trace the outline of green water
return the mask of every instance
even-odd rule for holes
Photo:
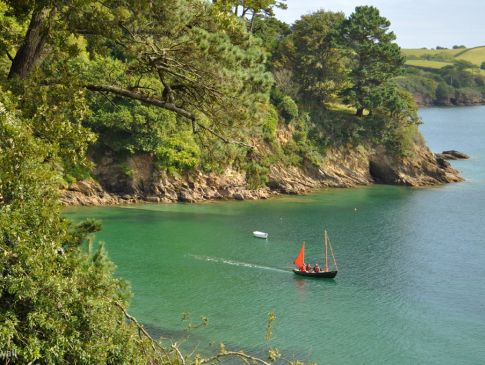
[[[450,109],[423,109],[421,114],[425,122],[421,129],[434,151],[454,148],[471,154],[473,159],[454,163],[468,181],[436,188],[414,189],[387,186],[323,191],[312,195],[253,202],[221,202],[193,205],[142,205],[133,207],[69,209],[66,214],[73,218],[94,217],[102,220],[105,228],[97,237],[105,241],[110,255],[118,267],[118,273],[130,281],[135,295],[130,310],[154,333],[179,337],[184,335],[180,314],[188,311],[195,322],[202,316],[209,317],[209,326],[195,331],[185,346],[205,351],[210,344],[224,341],[227,348],[242,348],[259,355],[267,346],[264,339],[267,312],[274,310],[277,314],[271,345],[277,347],[287,359],[298,358],[323,364],[482,364],[485,359],[485,181],[485,107]],[[340,270],[335,280],[323,281],[295,277],[288,268],[304,239],[307,243],[307,257],[313,262],[322,256],[322,228],[327,227],[332,239]],[[270,232],[268,241],[251,237],[253,229]]]

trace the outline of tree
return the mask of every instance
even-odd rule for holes
[[[280,45],[291,33],[291,29],[289,25],[281,21],[274,17],[265,17],[256,19],[253,29],[253,34],[262,40],[264,48],[270,53],[272,60],[279,58]]]
[[[8,76],[19,95],[30,90],[34,94],[41,86],[48,95],[51,90],[65,86],[82,101],[86,91],[115,95],[114,102],[130,99],[175,113],[182,120],[191,121],[193,132],[208,132],[228,143],[233,139],[228,135],[237,130],[229,127],[252,121],[251,115],[257,103],[265,103],[272,80],[271,75],[265,71],[265,54],[258,39],[250,36],[245,29],[244,24],[231,13],[222,12],[218,7],[204,2],[184,0],[162,0],[146,2],[131,0],[86,1],[74,0],[55,2],[46,0],[33,3],[9,1],[9,11],[26,24],[26,35],[16,43],[9,43],[13,56]],[[89,58],[96,56],[119,61],[118,68],[124,72],[116,79],[107,75],[95,77],[89,69]],[[29,109],[31,115],[35,115],[41,106],[34,103]],[[58,98],[47,97],[51,108]],[[83,118],[71,119],[72,124],[80,123]],[[251,6],[273,6],[255,3]]]
[[[300,99],[305,102],[311,101],[321,107],[323,103],[332,100],[347,84],[347,68],[348,62],[346,57],[337,47],[335,39],[338,35],[337,31],[344,20],[344,13],[335,13],[323,11],[319,11],[312,14],[303,16],[293,25],[291,38],[294,52],[292,65],[294,74],[300,87]]]
[[[343,93],[357,109],[356,115],[363,116],[364,110],[369,108],[372,103],[371,96],[374,88],[378,87],[394,76],[398,75],[404,63],[404,59],[401,55],[399,46],[393,42],[396,38],[393,32],[389,31],[390,22],[379,14],[379,10],[371,6],[361,6],[356,8],[354,13],[343,22],[341,29],[342,44],[348,51],[352,63],[349,78],[352,84]]]
[[[0,344],[15,354],[14,363],[64,364],[125,363],[161,363],[158,354],[152,350],[148,339],[139,337],[135,326],[125,322],[124,314],[117,306],[126,307],[129,294],[125,281],[113,277],[114,266],[107,258],[102,246],[93,252],[82,247],[91,233],[99,230],[99,225],[89,222],[76,226],[62,218],[58,198],[58,180],[57,160],[45,143],[32,135],[27,121],[20,119],[7,93],[0,89],[0,267],[2,274],[0,278]]]
[[[231,8],[235,9],[234,10],[234,14],[243,18],[248,19],[248,31],[253,32],[255,22],[257,18],[261,15],[269,17],[274,17],[274,8],[287,9],[286,3],[285,5],[286,0],[238,0],[232,1]],[[241,13],[238,12],[241,7]]]

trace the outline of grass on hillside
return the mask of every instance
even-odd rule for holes
[[[420,58],[424,56],[429,55],[432,57],[440,56],[448,58],[453,58],[457,54],[465,50],[463,49],[446,49],[442,50],[428,49],[402,49],[402,54],[409,59],[414,58]]]
[[[485,47],[477,47],[479,48],[468,49],[464,52],[458,55],[457,56],[456,58],[461,60],[465,60],[479,66],[484,62],[485,62]]]
[[[452,63],[450,62],[433,61],[423,60],[407,60],[405,65],[412,66],[421,68],[436,69],[440,69],[448,65],[452,65]]]
[[[485,46],[473,47],[475,48],[443,49],[439,50],[433,49],[402,49],[401,52],[407,58],[406,65],[426,69],[440,69],[445,66],[453,64],[453,61],[462,60],[470,62],[478,66],[479,67],[485,60]],[[485,76],[485,70],[480,70],[481,75]]]
[[[479,47],[463,49],[445,49],[441,50],[429,49],[402,49],[401,52],[407,59],[407,64],[418,67],[439,68],[451,63],[456,60],[465,60],[479,66],[485,61],[485,46],[481,46]],[[440,66],[439,64],[426,64],[426,66],[419,64],[412,64],[411,61],[424,61],[446,63]]]

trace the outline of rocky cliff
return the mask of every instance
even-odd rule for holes
[[[245,174],[229,168],[222,174],[203,173],[197,170],[177,177],[155,170],[151,155],[138,155],[130,157],[122,164],[115,163],[115,157],[108,155],[98,161],[94,173],[95,179],[80,181],[62,191],[62,202],[66,205],[107,205],[136,203],[141,201],[154,202],[196,202],[211,200],[233,199],[237,200],[254,199],[264,199],[277,194],[300,194],[324,187],[351,187],[379,183],[412,186],[426,186],[461,181],[459,174],[443,157],[436,157],[425,145],[415,145],[412,157],[398,158],[389,154],[383,146],[361,147],[344,146],[327,151],[325,159],[319,167],[307,162],[298,167],[275,164],[270,167],[269,181],[265,187],[257,189],[249,189]]]

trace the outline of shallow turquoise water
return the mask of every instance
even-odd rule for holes
[[[213,343],[224,341],[229,348],[242,348],[259,355],[268,345],[264,340],[267,313],[273,309],[277,315],[271,345],[279,348],[285,358],[336,364],[481,364],[485,358],[485,115],[485,107],[449,109],[422,109],[421,114],[425,122],[421,129],[432,150],[457,149],[470,154],[473,159],[454,163],[468,181],[463,183],[423,189],[383,186],[352,189],[332,189],[301,197],[283,197],[267,201],[247,202],[221,202],[193,205],[142,205],[133,207],[69,209],[66,214],[75,219],[94,217],[102,220],[105,228],[97,237],[104,241],[120,275],[130,281],[135,295],[130,310],[155,333],[184,336],[181,313],[188,312],[196,323],[201,316],[209,317],[209,326],[195,331],[185,346],[205,351]],[[335,281],[310,280],[296,277],[288,269],[303,240],[307,242],[307,257],[313,263],[322,257],[322,240],[323,226],[330,232],[340,271]],[[271,233],[268,241],[252,238],[253,229]]]

